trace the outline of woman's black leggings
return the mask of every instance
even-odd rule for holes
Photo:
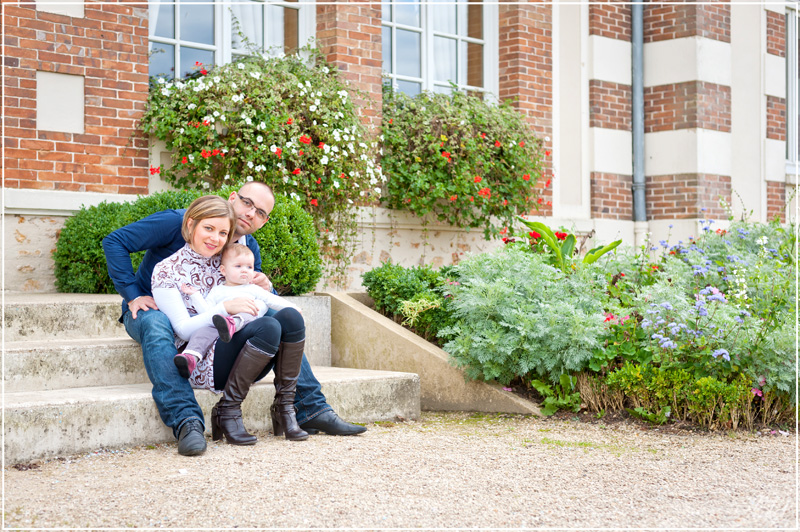
[[[294,343],[305,340],[305,329],[303,317],[298,311],[292,308],[285,308],[270,316],[266,316],[256,319],[234,334],[230,342],[226,343],[220,341],[216,342],[214,361],[214,387],[218,390],[224,389],[229,375],[237,357],[247,341],[257,348],[267,353],[273,354],[278,351],[281,342]],[[262,379],[273,367],[274,361],[269,363],[255,381]]]

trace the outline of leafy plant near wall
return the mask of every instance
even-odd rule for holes
[[[532,134],[522,115],[505,104],[497,106],[489,105],[476,96],[455,92],[451,95],[424,93],[413,98],[384,86],[383,99],[383,171],[389,178],[383,198],[389,208],[408,210],[421,217],[431,213],[439,220],[460,227],[482,227],[487,239],[511,224],[515,214],[529,212],[541,203],[537,187],[542,169],[542,143]]]
[[[153,78],[141,130],[165,142],[174,157],[172,166],[150,169],[176,187],[216,188],[232,181],[261,181],[296,200],[313,216],[318,228],[330,275],[343,276],[353,252],[356,223],[354,205],[367,203],[379,196],[384,177],[375,162],[377,143],[370,142],[338,70],[328,64],[317,49],[305,48],[297,55],[268,59],[259,54],[243,57],[230,64],[205,68],[198,63],[198,72],[186,80],[168,81],[163,78]]]
[[[56,288],[61,292],[84,293],[117,293],[108,275],[102,239],[114,230],[162,210],[186,208],[195,199],[205,193],[198,190],[177,190],[152,194],[128,203],[102,203],[96,206],[84,207],[67,220],[59,235],[53,255],[55,266]],[[262,256],[262,269],[270,278],[280,294],[298,295],[313,290],[322,275],[321,261],[314,223],[310,215],[295,201],[276,194],[276,204],[266,225],[254,235],[260,247]],[[236,189],[232,187],[224,187],[215,193],[226,199]],[[144,251],[131,255],[134,269],[140,264]]]

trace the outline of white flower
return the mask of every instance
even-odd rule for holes
[[[224,177],[224,181],[225,179],[226,181],[230,179],[230,175],[228,174],[227,173]]]
[[[375,192],[379,194],[381,193],[381,189],[376,187],[374,190]]]
[[[192,103],[191,103],[186,107],[190,110],[192,110],[196,108],[197,107],[196,104]]]
[[[204,189],[208,189],[210,186],[208,182],[203,182],[203,185],[202,185]]]
[[[246,66],[242,63],[238,63],[238,65],[237,65],[239,69],[244,69],[245,67]]]
[[[314,104],[316,105],[320,105],[320,101],[319,99],[315,99]]]
[[[219,117],[220,115],[221,114],[217,111],[214,111],[213,116],[215,117]]]
[[[190,153],[188,157],[191,162],[195,161],[194,160],[194,156],[195,155],[191,154]]]
[[[326,155],[331,149],[331,146],[327,144],[326,143],[323,147],[323,150]]]
[[[289,179],[287,175],[285,175],[284,174],[283,179],[284,184],[288,184],[288,181]]]
[[[246,181],[251,182],[253,181],[253,177],[249,175],[248,175],[246,179]]]
[[[320,164],[325,165],[327,165],[329,161],[328,157],[326,155],[322,155],[324,156],[320,159]]]
[[[347,91],[343,89],[343,90],[337,92],[337,96],[338,95],[341,97],[339,98],[345,99],[349,96],[348,95]]]
[[[352,199],[347,199],[347,201],[349,204],[353,204],[354,203]]]
[[[162,95],[167,96],[169,95],[169,90],[165,88],[162,88],[161,91]]]
[[[252,161],[248,161],[247,164],[248,168],[252,169],[254,166],[253,162]]]
[[[305,83],[305,86],[310,88],[311,86],[310,81],[307,80]]]
[[[250,75],[252,77],[255,79],[259,79],[260,77],[260,73],[258,72],[251,72]]]
[[[304,85],[302,83],[298,83],[298,88],[303,89],[304,89]]]
[[[237,84],[235,82],[231,82],[231,88],[235,90],[239,89],[238,88]]]
[[[317,122],[318,121],[314,120],[312,121],[313,125],[317,125]]]
[[[327,67],[323,67],[322,69],[323,73],[328,74],[329,72],[329,68]]]
[[[316,111],[317,107],[316,105],[311,105],[309,108],[310,111],[312,112]]]
[[[164,84],[166,82],[165,78],[161,77],[159,77],[157,81],[158,84]]]
[[[223,123],[226,119],[225,115],[221,115],[220,117],[220,121],[223,121]]]
[[[300,199],[300,198],[295,192],[291,192],[290,195],[291,198],[296,201]]]
[[[339,147],[337,146],[333,146],[329,148],[331,149],[330,150],[335,153],[339,151]],[[326,149],[330,147],[327,144],[325,147]]]
[[[273,144],[273,145],[270,146],[269,149],[271,153],[275,153],[277,149],[277,146]]]
[[[340,184],[339,180],[335,179],[333,184],[336,189],[340,188]]]
[[[245,119],[245,123],[248,125],[251,125],[252,123],[252,121],[249,117]]]
[[[221,80],[221,78],[217,76],[216,75],[213,79],[213,80],[215,83],[219,83]]]
[[[182,126],[179,131],[180,134],[182,134],[186,131],[185,130]]]
[[[265,130],[267,126],[266,126],[265,122],[262,121],[258,126],[259,129],[264,130]]]
[[[263,142],[263,138],[260,134],[256,139],[258,143],[262,143]]]

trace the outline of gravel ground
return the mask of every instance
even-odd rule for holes
[[[546,419],[518,416],[428,412],[418,421],[372,424],[364,435],[353,437],[315,436],[304,442],[289,442],[261,432],[254,448],[209,442],[209,449],[202,457],[179,457],[175,443],[100,452],[5,468],[4,528],[369,528],[702,528],[796,528],[796,434],[695,433],[663,428],[659,430],[630,421],[585,423],[568,418]]]

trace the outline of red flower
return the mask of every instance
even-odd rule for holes
[[[297,175],[299,175],[301,172],[302,171],[298,168],[297,168],[292,171],[292,174]]]
[[[495,141],[494,146],[496,147],[500,147],[501,145],[500,141]]]
[[[316,181],[317,184],[321,184],[321,178],[318,178]]]
[[[347,179],[347,176],[342,172],[339,177],[342,179]]]
[[[185,156],[183,157],[182,158],[182,164],[187,164],[188,160],[189,159]]]
[[[456,201],[458,197],[457,195],[454,195],[450,196],[450,201],[453,202],[451,201]]]
[[[535,231],[528,232],[531,239],[535,240],[541,237],[541,236],[542,235]]]
[[[542,199],[541,197],[537,199],[537,203],[542,204],[543,202],[543,197]]]
[[[276,148],[275,154],[276,154],[278,158],[281,158],[282,150],[281,148]]]
[[[196,61],[195,64],[195,66],[201,66],[204,64],[198,61]]]
[[[203,75],[207,75],[208,73],[209,72],[205,69],[201,69],[200,72]]]
[[[215,156],[220,154],[220,150],[215,148],[212,152],[211,155]]]
[[[551,182],[551,181],[549,178],[545,184],[545,188],[546,187],[550,186]]]
[[[450,152],[442,151],[441,154],[442,156],[449,159],[451,156]]]
[[[545,152],[546,157],[547,156],[549,156],[551,152],[548,150]]]
[[[324,148],[324,142],[320,142],[318,145],[319,150]]]
[[[393,119],[390,118],[389,120],[389,124],[392,124],[393,123]]]
[[[658,268],[658,266],[657,265],[653,265],[651,266],[653,270],[657,270]]]
[[[302,143],[306,144],[310,144],[312,140],[308,137],[304,135],[302,135],[298,140]]]
[[[567,233],[563,232],[556,231],[554,234],[558,240],[565,240],[568,235]]]
[[[311,205],[316,207],[317,205],[318,207],[318,203],[317,199],[311,199],[310,202]]]
[[[201,149],[201,156],[204,158],[208,158],[211,154],[211,152],[204,149]]]
[[[523,180],[525,181],[529,181],[530,179],[530,175],[528,174],[524,174],[523,176]]]
[[[303,150],[299,150],[298,155],[301,156],[304,154]]]
[[[485,139],[486,138],[486,134],[485,133],[481,133],[481,138]]]
[[[478,195],[481,196],[486,197],[484,198],[488,199],[491,197],[491,191],[489,187],[484,187],[478,191]]]
[[[470,196],[469,199],[470,202],[474,202],[474,197],[472,196]]]
[[[150,168],[150,173],[151,175],[160,174],[160,170],[161,170],[160,166],[156,167],[152,166]]]
[[[210,124],[208,120],[206,119],[207,120],[203,120],[203,124],[204,126],[208,126]]]
[[[483,179],[479,176],[475,176],[474,181],[476,183],[480,183],[482,180]]]
[[[520,141],[519,144],[520,147],[524,147],[525,143],[524,141]]]
[[[612,313],[608,312],[605,316],[604,322],[612,321],[615,317]]]
[[[547,201],[546,205],[548,206],[552,206],[552,202],[551,201]]]
[[[624,277],[626,275],[622,272],[620,272],[620,277]]]
[[[508,232],[508,228],[506,227],[505,227],[501,230],[500,230],[499,234],[504,235]]]
[[[507,206],[508,205],[508,201],[509,200],[505,199],[503,201],[503,206]]]

